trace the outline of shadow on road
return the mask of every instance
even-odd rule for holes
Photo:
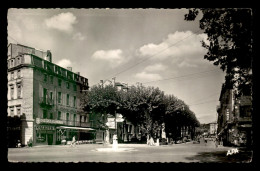
[[[226,150],[224,151],[206,152],[201,152],[194,156],[190,157],[186,157],[187,160],[193,160],[194,162],[205,163],[242,163],[250,163],[252,160],[252,151],[248,150],[243,150],[239,151],[239,153],[227,156],[226,157],[227,152]]]

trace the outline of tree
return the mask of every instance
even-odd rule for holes
[[[180,128],[184,126],[191,126],[196,127],[200,125],[200,124],[195,115],[183,101],[172,95],[166,95],[165,98],[166,111],[165,118],[166,131],[168,134],[171,133],[171,135],[170,137],[176,140],[177,140],[177,138],[181,136],[180,133]]]
[[[118,97],[117,89],[111,85],[110,85],[103,87],[99,85],[100,86],[93,86],[86,94],[82,100],[82,105],[84,110],[90,112],[91,114],[92,119],[97,123],[94,124],[98,127],[106,128],[107,130],[107,126],[105,125],[107,113],[115,116],[116,110],[120,104],[119,104],[118,100],[119,96]]]
[[[151,87],[145,88],[147,87],[139,86],[133,86],[128,89],[128,91],[121,94],[122,98],[120,109],[121,112],[124,117],[135,125],[137,125],[141,127],[141,129],[145,132],[142,132],[151,136],[155,136],[160,128],[164,118],[165,108],[163,102],[164,93],[157,88]]]
[[[206,48],[208,51],[204,58],[208,60],[213,62],[214,65],[220,66],[221,69],[226,72],[226,74],[236,92],[237,95],[246,94],[252,94],[252,28],[252,10],[248,9],[190,9],[188,13],[185,16],[185,20],[190,21],[194,20],[198,15],[200,11],[203,15],[199,21],[200,27],[208,37],[208,42],[202,41],[202,46]]]

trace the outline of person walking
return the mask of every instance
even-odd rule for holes
[[[113,145],[112,146],[113,150],[117,150],[118,148],[118,142],[117,135],[115,133],[113,136]]]
[[[72,141],[70,145],[71,147],[74,146],[75,148],[76,144],[75,136],[73,136]]]
[[[216,149],[218,146],[218,138],[216,136],[215,143]]]

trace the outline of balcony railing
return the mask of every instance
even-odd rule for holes
[[[91,123],[90,122],[86,122],[74,121],[66,120],[62,123],[64,123],[64,125],[70,126],[85,127],[91,127]]]
[[[54,105],[54,100],[49,98],[40,97],[39,100],[39,102],[41,105],[52,106]]]

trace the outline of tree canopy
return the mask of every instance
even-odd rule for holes
[[[204,58],[208,60],[213,62],[214,65],[220,66],[221,69],[226,72],[226,79],[228,79],[237,93],[237,95],[243,94],[247,94],[252,93],[252,46],[253,42],[252,37],[252,28],[253,24],[252,19],[252,9],[198,9],[190,9],[188,13],[184,16],[186,21],[193,21],[201,11],[202,17],[199,21],[200,27],[208,37],[208,42],[202,41],[202,46],[206,48],[208,51]]]
[[[147,134],[153,136],[155,136],[162,127],[162,123],[168,123],[168,128],[177,126],[188,125],[198,126],[199,123],[195,115],[183,101],[179,99],[172,95],[165,95],[163,91],[158,88],[141,86],[141,85],[129,87],[127,91],[120,91],[111,85],[109,85],[104,87],[100,86],[95,86],[90,89],[86,94],[86,96],[83,101],[84,110],[92,113],[99,117],[102,115],[120,113],[126,119],[136,126],[140,126],[143,131],[143,134]],[[100,119],[100,126],[104,125],[104,123],[102,124]]]

